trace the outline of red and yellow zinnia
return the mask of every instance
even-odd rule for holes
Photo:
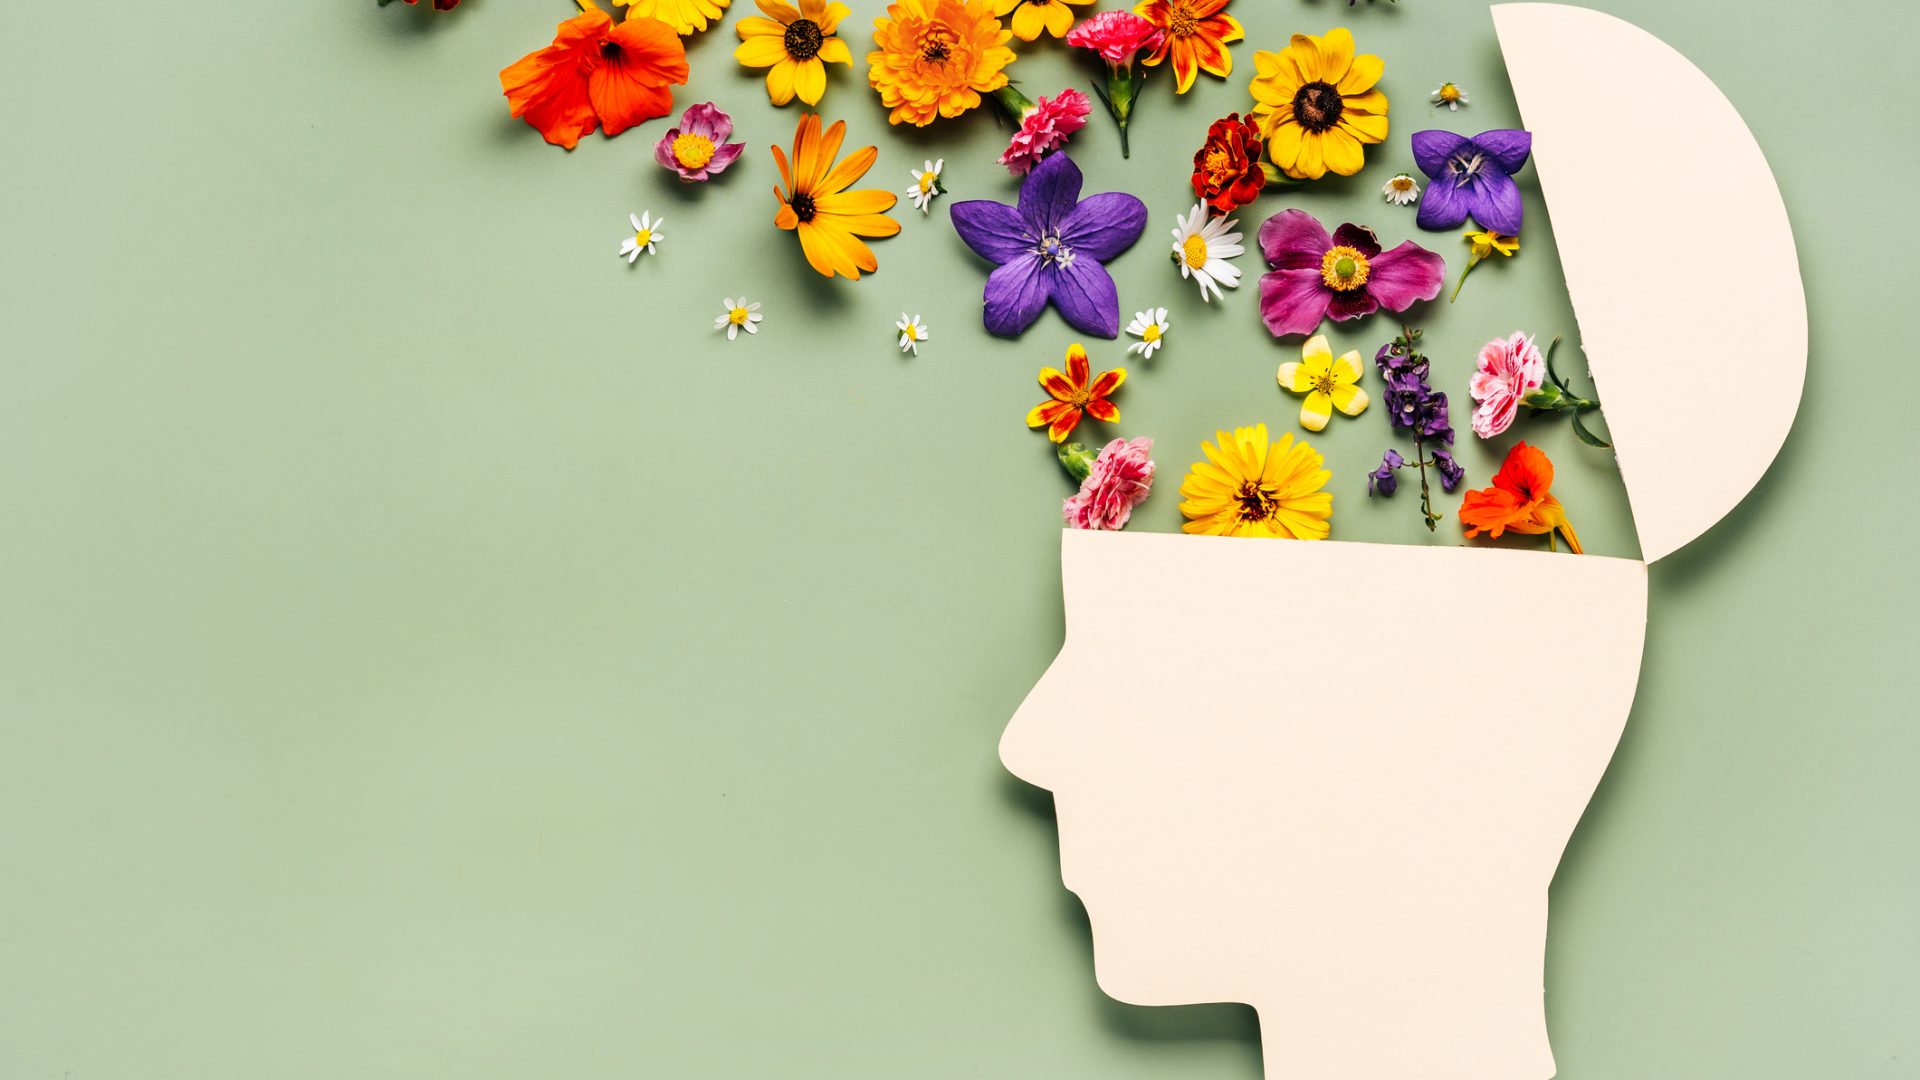
[[[647,120],[666,115],[672,108],[671,84],[685,84],[690,73],[682,42],[669,26],[655,19],[631,16],[616,25],[604,11],[589,5],[580,15],[559,24],[553,43],[522,58],[499,73],[513,117],[526,119],[550,143],[569,149],[598,126],[610,137]]]
[[[1223,11],[1231,0],[1142,0],[1134,8],[1135,13],[1163,32],[1165,38],[1142,62],[1148,66],[1157,66],[1171,57],[1176,79],[1176,92],[1183,94],[1193,87],[1199,70],[1224,78],[1231,74],[1232,62],[1225,45],[1244,39],[1244,31],[1238,20]]]

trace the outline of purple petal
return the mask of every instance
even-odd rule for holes
[[[999,267],[989,275],[984,292],[985,309],[984,324],[988,331],[996,336],[1009,337],[1017,336],[1035,321],[1046,306],[1049,298],[1048,283],[1041,278],[1039,256],[1029,253]]]
[[[723,171],[738,159],[745,147],[744,143],[718,144],[714,155],[705,168],[709,174],[717,174]]]
[[[1290,208],[1271,217],[1260,227],[1259,238],[1266,261],[1275,270],[1291,270],[1312,269],[1317,275],[1326,252],[1331,248],[1332,242],[1323,226],[1307,212]]]
[[[1018,213],[1028,224],[1030,231],[1037,235],[1049,232],[1056,233],[1077,205],[1082,184],[1082,172],[1064,152],[1056,152],[1046,158],[1028,174],[1022,184],[1018,199]]]
[[[1425,130],[1413,134],[1411,144],[1415,159],[1419,167],[1428,177],[1438,179],[1448,159],[1456,152],[1466,147],[1470,140],[1465,137],[1452,132],[1437,130]]]
[[[1446,268],[1443,257],[1408,240],[1371,261],[1369,278],[1366,288],[1381,305],[1392,311],[1404,311],[1415,302],[1434,299],[1442,289]]]
[[[1517,183],[1505,173],[1483,171],[1470,188],[1462,192],[1465,207],[1481,228],[1507,235],[1516,236],[1520,234],[1523,220],[1523,205]]]
[[[1094,194],[1080,202],[1064,221],[1059,234],[1063,244],[1079,258],[1090,258],[1103,263],[1113,258],[1136,242],[1144,230],[1148,214],[1146,206],[1138,197],[1122,192]]]
[[[1420,228],[1432,231],[1441,231],[1455,229],[1466,221],[1469,211],[1469,196],[1450,177],[1442,176],[1434,178],[1420,201],[1416,222]]]
[[[1282,269],[1263,275],[1260,281],[1260,298],[1263,321],[1274,337],[1311,334],[1326,316],[1333,293],[1324,285],[1317,267],[1310,269]]]
[[[1341,292],[1332,292],[1327,314],[1335,321],[1350,321],[1373,313],[1379,309],[1380,304],[1365,287]]]
[[[1071,325],[1085,333],[1111,339],[1118,337],[1120,312],[1116,285],[1111,276],[1098,261],[1079,252],[1071,262],[1042,272],[1042,277],[1049,279],[1052,299],[1064,319]]]
[[[1024,219],[1010,206],[988,200],[970,200],[954,203],[950,209],[950,217],[958,235],[977,254],[997,264],[1008,264],[1023,255],[1032,257],[1035,241]]]
[[[1519,171],[1526,163],[1530,155],[1532,142],[1531,132],[1522,130],[1502,129],[1482,133],[1470,140],[1476,150],[1484,154],[1502,172],[1509,174]]]
[[[1375,234],[1371,229],[1349,223],[1341,226],[1334,234],[1332,240],[1334,245],[1354,248],[1370,260],[1378,255],[1382,250]]]

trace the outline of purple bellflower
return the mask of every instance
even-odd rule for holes
[[[1436,231],[1457,228],[1471,216],[1482,229],[1510,236],[1520,236],[1523,219],[1523,206],[1519,189],[1512,177],[1530,157],[1532,137],[1528,131],[1510,129],[1489,131],[1471,138],[1441,130],[1416,131],[1411,142],[1416,162],[1431,182],[1420,204],[1416,223],[1423,229]]]

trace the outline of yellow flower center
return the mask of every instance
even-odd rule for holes
[[[652,232],[648,229],[641,229],[635,233],[635,242],[638,247],[646,247],[652,240]]]
[[[1202,235],[1195,233],[1187,238],[1183,246],[1183,258],[1187,267],[1196,270],[1203,269],[1209,258],[1208,246],[1205,239]]]
[[[728,318],[730,323],[737,326],[745,326],[749,320],[750,313],[747,307],[734,307],[729,312]]]
[[[1461,97],[1461,91],[1455,84],[1445,83],[1440,88],[1437,95],[1444,104],[1458,101]]]
[[[936,180],[934,173],[923,173],[918,182],[919,191],[923,194],[930,193]]]
[[[1357,249],[1346,246],[1335,246],[1324,255],[1321,271],[1322,280],[1329,288],[1343,292],[1357,289],[1366,284],[1370,271],[1368,259]]]
[[[683,167],[689,169],[700,169],[709,163],[715,155],[715,146],[708,138],[694,133],[683,133],[676,137],[671,147],[674,158]]]
[[[1231,164],[1228,154],[1224,148],[1216,147],[1207,151],[1203,167],[1210,176],[1217,180],[1228,172]]]
[[[1336,385],[1336,381],[1333,374],[1329,371],[1312,377],[1313,391],[1331,395]]]
[[[1143,341],[1150,343],[1156,342],[1161,339],[1162,333],[1158,324],[1149,324],[1145,329],[1142,335]]]
[[[1177,0],[1173,5],[1167,31],[1171,36],[1189,36],[1198,33],[1199,19],[1188,3]]]
[[[1390,181],[1390,186],[1397,192],[1406,192],[1412,190],[1415,182],[1408,176],[1397,176]]]

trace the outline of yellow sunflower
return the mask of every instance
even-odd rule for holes
[[[801,0],[797,9],[779,0],[755,0],[767,17],[745,17],[735,27],[743,43],[736,48],[735,57],[745,67],[767,68],[766,85],[770,101],[776,106],[788,104],[796,95],[807,105],[817,105],[826,90],[825,62],[852,65],[852,55],[845,42],[834,35],[838,24],[851,12],[843,3]]]
[[[1323,489],[1330,477],[1322,456],[1303,441],[1296,443],[1290,433],[1270,445],[1265,424],[1216,433],[1217,444],[1201,444],[1208,461],[1194,463],[1180,489],[1185,533],[1224,536],[1278,537],[1317,540],[1328,537],[1333,495]]]
[[[1256,103],[1254,114],[1273,164],[1294,179],[1317,179],[1329,172],[1352,176],[1364,166],[1363,144],[1381,143],[1388,135],[1388,97],[1375,87],[1384,71],[1383,60],[1372,54],[1357,55],[1350,31],[1336,27],[1324,37],[1294,34],[1287,49],[1279,53],[1255,52],[1256,75],[1250,87]]]
[[[683,36],[705,30],[710,22],[720,19],[722,13],[728,6],[731,0],[613,0],[615,5],[628,7],[627,17],[652,17],[669,25],[678,34]]]
[[[1044,32],[1056,38],[1064,37],[1077,20],[1071,7],[1091,4],[1094,0],[994,0],[994,15],[1003,18],[1011,15],[1011,27],[1013,35],[1023,41],[1033,42]]]
[[[890,112],[889,123],[925,126],[937,117],[956,117],[980,105],[983,95],[1006,86],[1009,80],[1003,69],[1016,58],[1007,43],[1013,35],[995,18],[989,0],[900,0],[888,6],[886,15],[875,20],[875,50],[868,54],[870,84],[878,91]]]
[[[878,155],[873,145],[857,151],[836,166],[834,162],[845,134],[845,121],[837,121],[822,134],[820,116],[806,112],[797,128],[791,163],[779,146],[772,147],[783,185],[773,189],[780,204],[775,223],[781,230],[796,231],[809,264],[824,276],[842,275],[856,281],[862,273],[877,270],[877,259],[861,237],[890,237],[901,231],[898,222],[886,215],[898,199],[892,192],[878,189],[846,191],[870,169]]]

